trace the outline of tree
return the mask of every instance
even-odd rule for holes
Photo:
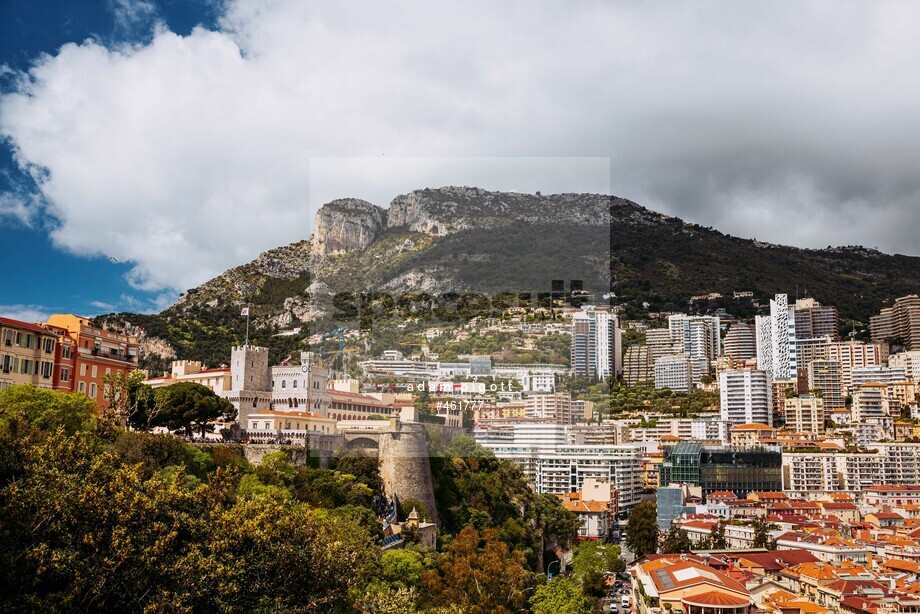
[[[624,569],[625,565],[620,557],[620,547],[589,540],[580,543],[574,548],[571,568],[575,575],[580,579],[583,591],[587,594],[596,597],[603,597],[606,592],[605,574],[609,572],[613,572]]]
[[[535,614],[591,614],[596,611],[595,604],[593,600],[583,594],[578,584],[574,579],[566,577],[559,577],[537,587],[531,600],[531,611]]]
[[[657,508],[656,503],[649,501],[644,501],[634,506],[627,523],[627,530],[626,545],[637,558],[644,554],[656,552],[658,543]]]
[[[413,406],[417,411],[419,415],[432,415],[433,412],[429,406],[430,400],[430,393],[426,382],[422,390],[413,402]]]
[[[693,545],[686,531],[682,529],[677,525],[673,525],[662,539],[660,551],[666,554],[683,553],[690,552]]]
[[[720,519],[715,526],[713,526],[708,537],[709,542],[708,545],[708,549],[718,550],[727,549],[727,543],[725,535],[725,521]]]
[[[141,463],[124,463],[92,433],[80,433],[69,437],[58,431],[25,447],[21,452],[22,478],[0,488],[0,610],[205,611],[302,611],[346,609],[350,595],[373,564],[377,548],[363,527],[323,510],[317,510],[273,492],[240,500],[234,496],[236,472],[219,469],[206,483],[191,486],[182,468],[174,466],[145,478]]]
[[[750,523],[754,530],[754,534],[752,543],[752,547],[757,548],[763,548],[771,550],[776,548],[776,541],[771,536],[770,532],[775,526],[767,522],[762,516],[758,516]]]
[[[203,438],[208,425],[217,419],[230,420],[236,418],[236,410],[230,402],[220,397],[206,386],[193,382],[182,382],[156,389],[155,394],[155,414],[152,421],[155,425],[165,426],[175,431],[183,431],[187,437],[191,438],[197,429]]]
[[[458,534],[438,560],[437,567],[423,573],[423,583],[432,603],[439,606],[451,604],[458,606],[461,611],[471,614],[509,614],[520,611],[527,602],[527,592],[534,589],[535,575],[527,569],[523,553],[519,551],[510,551],[506,543],[499,540],[496,530],[488,529],[481,533],[472,527],[467,527]]]
[[[536,504],[537,522],[543,537],[543,550],[567,550],[570,544],[574,542],[582,522],[575,513],[568,510],[562,505],[557,497],[548,493],[544,493],[538,496]]]
[[[37,388],[30,385],[18,385],[0,389],[0,434],[14,437],[21,436],[35,430],[51,432],[60,429],[68,435],[91,430],[96,422],[96,407],[93,401],[84,396]]]

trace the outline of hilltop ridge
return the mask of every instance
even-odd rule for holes
[[[470,186],[415,190],[394,198],[387,209],[359,199],[337,199],[318,210],[312,236],[291,245],[275,248],[184,293],[174,305],[154,317],[129,314],[107,317],[110,323],[144,326],[148,334],[174,349],[177,355],[218,365],[231,340],[238,342],[242,329],[239,307],[251,306],[253,333],[279,352],[286,352],[293,341],[272,337],[282,331],[327,324],[329,296],[342,292],[548,292],[552,280],[581,280],[594,298],[608,294],[634,318],[656,311],[705,310],[725,306],[748,318],[756,309],[750,301],[743,306],[732,305],[732,291],[752,292],[756,300],[801,288],[824,303],[838,306],[842,319],[864,321],[892,298],[920,290],[920,257],[887,254],[859,246],[802,249],[732,236],[644,208],[628,199],[596,194],[529,194],[488,191]],[[722,293],[726,298],[690,306],[691,295]]]

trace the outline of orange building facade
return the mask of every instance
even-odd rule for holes
[[[44,323],[48,329],[58,333],[62,341],[55,357],[58,372],[56,376],[58,389],[84,393],[101,407],[108,408],[104,376],[120,372],[128,373],[137,369],[139,350],[137,338],[97,327],[87,318],[66,314],[54,314]]]

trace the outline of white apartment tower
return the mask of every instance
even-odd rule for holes
[[[571,355],[572,373],[592,379],[604,379],[618,376],[622,371],[622,332],[619,325],[619,317],[607,311],[587,307],[573,315]]]
[[[797,377],[796,362],[796,348],[795,319],[786,294],[777,294],[770,302],[770,316],[759,316],[755,319],[757,331],[757,347],[758,369],[770,371],[772,379],[788,379]]]
[[[676,391],[685,392],[690,392],[693,386],[692,379],[692,368],[690,359],[685,355],[677,355],[663,357],[657,360],[654,367],[655,388],[659,389],[666,388]]]
[[[764,370],[743,369],[745,370],[724,371],[720,375],[721,419],[732,425],[755,423],[772,425],[772,398],[770,382],[770,374]]]

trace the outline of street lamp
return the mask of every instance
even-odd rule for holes
[[[559,564],[559,572],[561,575],[561,559],[557,559],[555,560],[550,562],[547,566],[547,574],[550,579],[552,578],[551,571],[551,567],[553,563]]]

